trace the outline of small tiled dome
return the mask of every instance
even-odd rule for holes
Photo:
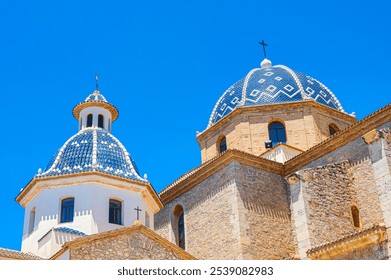
[[[281,65],[272,66],[270,60],[265,59],[261,64],[261,68],[256,68],[250,71],[245,77],[234,84],[226,90],[217,102],[209,119],[208,128],[226,116],[237,107],[272,104],[308,100],[312,100],[340,111],[344,112],[343,108],[336,97],[327,87],[317,80],[309,76],[293,70],[285,66]]]
[[[76,134],[68,139],[65,143],[57,152],[51,160],[44,171],[36,176],[46,176],[59,175],[92,171],[96,171],[141,181],[148,181],[140,176],[135,163],[130,155],[120,141],[107,131],[100,128],[87,128],[80,131]]]
[[[107,102],[107,101],[103,95],[97,90],[94,91],[94,92],[89,95],[88,96],[85,100],[84,102],[96,101],[100,101],[108,103]]]

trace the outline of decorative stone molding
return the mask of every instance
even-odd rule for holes
[[[368,144],[368,145],[373,143],[379,140],[380,138],[379,132],[375,129],[372,130],[364,135],[363,134],[363,138],[366,144]]]
[[[386,239],[386,228],[385,224],[381,223],[373,226],[373,227],[359,231],[355,233],[341,238],[334,241],[316,246],[312,248],[307,251],[307,256],[312,259],[332,259],[337,256],[352,252],[370,245],[374,244],[378,244],[382,242]]]
[[[80,112],[84,109],[88,107],[100,107],[106,109],[111,113],[113,122],[117,119],[119,114],[117,108],[114,106],[106,102],[100,101],[85,101],[80,103],[74,107],[73,112],[74,117],[78,120],[79,118]]]
[[[288,176],[287,175],[286,181],[287,179],[288,184],[290,184],[290,185],[295,183],[299,181],[300,181],[299,175],[297,174],[292,174]]]

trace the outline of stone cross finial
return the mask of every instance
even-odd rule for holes
[[[139,220],[139,212],[142,211],[139,207],[140,206],[136,206],[138,207],[133,209],[137,212],[137,220]]]

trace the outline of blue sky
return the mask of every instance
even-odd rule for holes
[[[2,116],[0,171],[1,180],[0,187],[0,247],[20,250],[24,210],[14,200],[20,189],[30,181],[39,168],[44,168],[53,155],[69,137],[77,132],[77,122],[72,115],[72,108],[95,89],[95,72],[100,73],[99,89],[106,98],[120,110],[120,116],[113,126],[113,133],[133,156],[142,174],[146,173],[153,186],[159,191],[184,173],[200,164],[200,150],[195,138],[196,132],[205,129],[214,105],[223,92],[261,62],[263,55],[259,41],[264,40],[268,43],[267,54],[273,64],[282,64],[320,80],[334,92],[348,113],[355,112],[359,120],[390,102],[391,22],[389,1],[215,1],[4,1],[0,7],[0,89]]]

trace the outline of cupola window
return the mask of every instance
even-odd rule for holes
[[[61,208],[60,219],[60,223],[71,222],[73,221],[74,215],[74,198],[66,198],[61,201]]]
[[[274,146],[280,143],[286,143],[286,137],[285,128],[283,124],[279,122],[274,122],[270,124],[268,128],[269,132],[269,137],[272,142],[272,146]]]
[[[224,137],[220,140],[219,145],[219,153],[222,153],[226,151],[227,149],[227,145],[226,138]]]
[[[93,121],[93,115],[92,114],[88,114],[87,119],[87,125],[85,126],[89,127],[92,127]]]
[[[111,223],[121,225],[122,223],[122,202],[118,200],[114,199],[110,199],[109,202],[109,223]]]
[[[100,128],[104,128],[104,119],[103,115],[99,114],[98,117],[98,127]]]

